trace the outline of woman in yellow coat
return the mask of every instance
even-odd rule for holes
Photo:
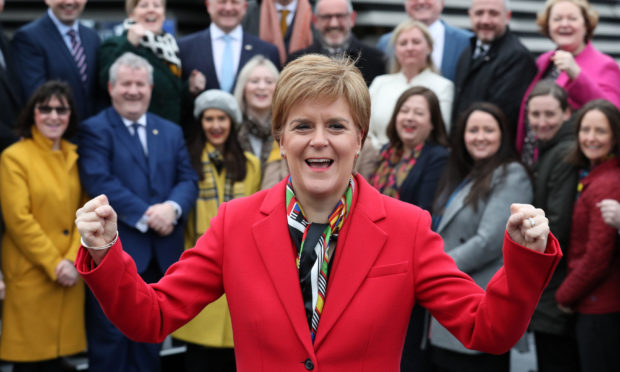
[[[193,247],[198,239],[209,227],[211,219],[216,215],[220,204],[233,199],[250,195],[259,190],[261,177],[259,159],[249,152],[243,151],[237,137],[236,128],[241,122],[242,115],[234,97],[226,92],[216,89],[205,91],[195,99],[194,115],[200,124],[195,127],[197,132],[188,146],[192,163],[199,176],[199,196],[194,209],[190,214],[186,230],[186,249]],[[172,336],[188,343],[185,364],[185,371],[235,371],[235,365],[231,322],[225,295],[215,302],[210,304],[190,322],[175,332]]]
[[[75,213],[84,200],[78,174],[76,146],[63,139],[75,131],[78,123],[70,88],[64,83],[52,81],[44,84],[31,97],[18,122],[17,128],[22,140],[5,149],[0,158],[0,203],[6,227],[2,240],[2,269],[6,286],[6,296],[3,306],[3,318],[0,339],[0,359],[14,362],[14,371],[36,370],[41,371],[56,371],[61,369],[61,357],[83,351],[86,347],[84,324],[84,289],[73,264],[80,243],[79,234],[74,224]]]

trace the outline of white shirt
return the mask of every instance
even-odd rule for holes
[[[148,151],[146,131],[147,122],[146,121],[146,114],[144,114],[135,122],[122,117],[121,118],[124,124],[128,129],[131,135],[134,135],[134,128],[131,126],[135,123],[138,124],[138,136],[143,148],[144,153],[148,156]]]
[[[431,57],[438,71],[441,71],[441,66],[443,55],[445,40],[445,27],[443,23],[438,19],[428,27],[429,32],[434,42],[433,49]]]
[[[406,76],[401,72],[393,74],[380,75],[374,79],[369,88],[371,103],[371,109],[370,124],[368,136],[375,148],[380,149],[389,141],[386,132],[390,119],[395,108],[396,102],[400,95],[407,89],[413,86],[423,86],[433,91],[438,98],[440,106],[441,113],[445,123],[446,131],[449,131],[450,125],[450,117],[452,110],[452,106],[454,95],[454,85],[451,81],[432,71],[425,69],[408,82]]]
[[[226,33],[214,24],[216,23],[212,23],[209,27],[212,45],[213,59],[218,80],[221,81],[221,68],[224,51],[226,43],[223,37]],[[241,25],[239,25],[228,34],[232,38],[233,58],[234,62],[233,66],[235,77],[239,65],[242,48],[243,36],[243,31]]]
[[[293,21],[295,14],[297,6],[297,0],[293,0],[289,5],[284,6],[276,2],[274,4],[279,17],[280,17],[280,14],[281,10],[289,10],[289,14],[287,16],[286,21],[288,26],[290,26]]]
[[[71,37],[66,33],[70,30],[73,30],[75,33],[76,39],[81,42],[79,35],[79,22],[75,21],[72,26],[68,26],[58,20],[49,7],[47,13],[56,27],[63,38],[63,40],[69,51],[72,52]]]

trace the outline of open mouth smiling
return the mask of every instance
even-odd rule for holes
[[[327,168],[331,166],[334,162],[335,161],[331,159],[321,158],[311,158],[305,160],[306,164],[312,168]]]

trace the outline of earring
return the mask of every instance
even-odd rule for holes
[[[359,156],[360,154],[360,151],[357,151],[355,156],[356,160]]]
[[[280,154],[282,159],[286,159],[286,156],[284,152],[281,152]]]

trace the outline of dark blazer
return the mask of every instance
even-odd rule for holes
[[[493,103],[500,107],[509,121],[512,138],[515,138],[521,100],[530,82],[536,74],[537,68],[532,54],[521,42],[518,37],[507,28],[505,34],[493,42],[488,52],[485,56],[472,60],[472,56],[475,49],[476,37],[471,37],[469,46],[460,55],[454,82],[455,86],[452,121],[455,124],[459,115],[475,102],[484,101]]]
[[[386,63],[385,56],[380,50],[366,45],[352,35],[348,49],[345,51],[346,55],[357,61],[356,65],[360,70],[365,80],[367,85],[369,85],[375,77],[386,73]],[[327,54],[325,50],[322,46],[319,40],[315,39],[314,43],[307,48],[292,53],[289,57],[288,62],[310,53]]]
[[[439,20],[445,27],[444,42],[444,46],[441,64],[440,74],[449,80],[454,81],[457,66],[457,62],[460,55],[469,43],[469,40],[473,34],[470,31],[451,26],[442,20]],[[376,46],[380,50],[387,54],[391,58],[393,58],[393,47],[388,44],[392,36],[392,31],[381,36]]]
[[[114,108],[110,107],[83,122],[80,127],[78,139],[79,168],[81,181],[88,194],[92,196],[106,194],[117,212],[119,221],[118,229],[121,236],[132,245],[128,252],[137,263],[139,272],[143,272],[154,255],[163,273],[178,258],[185,247],[183,231],[185,218],[193,206],[197,197],[197,177],[191,165],[180,127],[153,114],[147,114],[147,130],[148,164],[144,162],[144,156]],[[170,235],[163,237],[151,231],[143,233],[135,228],[136,223],[140,220],[149,206],[167,200],[175,201],[182,207],[183,215]]]
[[[232,321],[238,371],[305,371],[312,369],[324,372],[360,371],[399,371],[404,338],[413,303],[418,303],[426,307],[468,346],[498,353],[507,351],[521,336],[547,279],[561,255],[554,238],[550,237],[545,255],[520,247],[507,238],[504,247],[506,265],[493,278],[486,293],[456,267],[454,263],[443,251],[441,238],[430,230],[430,216],[419,208],[380,194],[361,177],[356,175],[356,189],[350,212],[340,233],[327,286],[327,297],[314,343],[310,335],[295,263],[296,254],[288,231],[285,202],[285,180],[270,189],[222,205],[204,236],[198,240],[196,247],[188,250],[158,283],[147,287],[137,275],[130,257],[122,252],[119,240],[96,269],[84,247],[79,250],[76,266],[101,303],[106,313],[124,333],[138,341],[159,341],[198,313],[208,303],[226,293]]]
[[[0,49],[3,55],[7,68],[0,68],[0,152],[18,139],[14,131],[16,124],[17,118],[20,112],[23,102],[20,82],[17,76],[10,49],[8,40],[5,36],[2,28],[0,25]]]
[[[443,173],[444,168],[449,152],[447,148],[440,145],[434,144],[427,142],[422,149],[420,155],[415,164],[401,186],[400,196],[400,200],[415,205],[430,212],[439,181]]]
[[[192,70],[197,69],[205,75],[206,79],[206,89],[220,89],[220,84],[217,76],[215,67],[216,65],[213,59],[211,39],[209,28],[202,31],[185,36],[178,41],[183,70],[183,79],[187,79]],[[270,60],[278,68],[280,68],[280,59],[278,50],[275,45],[264,41],[246,32],[243,32],[242,49],[237,74],[249,59],[260,53]]]
[[[11,42],[13,56],[23,88],[23,96],[26,101],[40,85],[49,80],[56,79],[67,82],[72,88],[80,120],[84,120],[95,113],[100,106],[97,95],[96,82],[98,72],[96,54],[100,44],[99,35],[93,30],[81,25],[79,27],[79,36],[85,52],[87,67],[87,82],[83,84],[75,61],[62,36],[47,13],[44,16],[20,28],[15,34]]]
[[[545,289],[530,323],[530,329],[537,332],[560,335],[570,335],[572,330],[572,321],[574,316],[560,310],[555,299],[555,292],[565,278],[567,269],[566,264],[573,212],[573,206],[576,198],[578,179],[578,169],[566,161],[567,154],[572,150],[575,143],[574,122],[570,120],[562,124],[553,138],[545,142],[537,141],[538,159],[534,167],[534,194],[533,205],[544,210],[549,222],[549,226],[558,240],[565,256],[560,262],[549,283]]]

